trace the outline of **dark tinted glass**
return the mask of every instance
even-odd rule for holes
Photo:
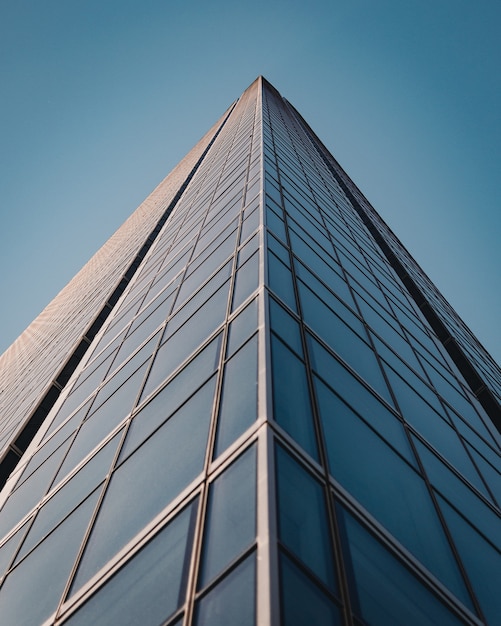
[[[212,485],[210,490],[204,541],[204,552],[202,570],[199,586],[203,587],[254,541],[256,530],[256,449],[252,447],[218,477]]]
[[[317,451],[306,371],[304,363],[276,337],[272,334],[271,339],[273,385],[273,398],[274,418],[312,457],[317,458]]]
[[[339,516],[343,530],[345,563],[350,573],[349,578],[353,608],[367,623],[388,626],[434,626],[459,625],[464,623],[455,616],[408,570],[348,513],[339,507]]]
[[[183,574],[183,569],[191,551],[192,530],[196,507],[193,503],[173,520],[121,569],[85,604],[65,623],[69,626],[88,626],[92,624],[158,626],[184,602],[186,580]]]
[[[308,472],[280,447],[276,448],[278,499],[278,516],[279,536],[284,545],[290,550],[317,576],[330,588],[334,588],[334,577],[333,556],[330,542],[326,506],[322,487]]]
[[[340,613],[338,608],[331,598],[308,576],[282,553],[280,557],[281,573],[281,596],[282,622],[283,626],[336,626],[342,624]]]
[[[194,623],[198,626],[248,626],[253,626],[255,622],[255,557],[253,553],[199,601],[196,611]]]
[[[256,335],[228,361],[225,366],[216,443],[216,456],[223,451],[255,421],[257,412],[257,350],[258,342]]]

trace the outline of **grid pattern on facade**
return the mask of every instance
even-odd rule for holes
[[[196,613],[195,620],[204,624],[203,614],[211,611],[221,577],[223,592],[230,593],[234,578],[254,576],[255,547],[256,433],[257,404],[258,310],[255,295],[259,281],[261,147],[257,85],[241,98],[222,135],[216,140],[124,296],[86,356],[86,365],[75,375],[65,396],[29,461],[21,464],[9,481],[15,485],[1,512],[1,535],[12,534],[1,550],[4,580],[0,597],[0,612],[7,623],[40,623],[51,616],[66,598],[69,607],[128,558],[132,568],[143,567],[148,554],[156,559],[159,541],[169,559],[171,595],[155,610],[165,617],[180,611]],[[68,623],[89,623],[91,612],[103,610],[99,602],[132,569],[126,567]],[[206,534],[207,555],[193,549],[193,532]],[[109,615],[110,623],[124,623],[118,614]],[[236,449],[232,444],[244,433],[245,442]],[[128,520],[117,533],[116,518]],[[228,547],[223,555],[218,547],[223,539]],[[233,524],[239,533],[228,543]],[[242,498],[242,506],[233,511],[237,499]],[[228,512],[235,516],[229,527]]]
[[[453,358],[466,365],[466,370],[471,370],[469,385],[473,392],[481,397],[484,390],[495,395],[494,399],[486,398],[485,403],[491,411],[491,418],[496,422],[498,430],[501,430],[501,416],[499,406],[501,399],[501,373],[498,365],[456,313],[387,225],[382,219],[332,156],[300,115],[288,104],[312,140],[316,149],[326,161],[331,171],[350,197],[353,206],[360,214],[364,223],[368,224],[379,245],[386,249],[396,265],[408,288],[413,287],[413,296],[421,308],[430,311],[432,319],[437,317],[441,341],[445,344]],[[455,346],[449,347],[449,342]]]
[[[499,471],[500,437],[481,404],[354,205],[304,119],[261,77],[242,95],[191,178],[166,223],[2,492],[0,519],[0,614],[5,624],[82,626],[86,624],[200,625],[411,624],[496,624],[499,613],[501,475]],[[484,367],[498,377],[494,363]],[[472,339],[471,352],[482,353]]]
[[[0,475],[4,466],[10,472],[31,440],[33,433],[22,432],[31,419],[38,423],[44,418],[67,381],[68,374],[72,372],[85,352],[99,325],[114,304],[113,298],[130,279],[132,262],[148,242],[148,238],[161,220],[178,191],[217,132],[226,116],[225,114],[149,196],[114,235],[104,245],[0,358]]]
[[[284,561],[282,577],[290,579],[294,592],[283,587],[282,611],[298,614],[299,606],[287,606],[288,599],[309,593],[322,598],[322,620],[339,610],[371,623],[461,623],[477,616],[494,624],[500,609],[495,590],[499,582],[499,472],[499,435],[433,331],[316,150],[292,108],[285,106],[276,91],[269,89],[264,117],[264,138],[267,246],[274,409],[281,440],[287,440],[288,456],[281,444],[277,458],[280,553]],[[322,537],[317,544],[304,545],[304,537],[294,537],[293,527],[312,528],[309,536]],[[303,621],[323,623],[318,615],[305,609]],[[446,613],[445,604],[458,602],[456,618]],[[337,555],[337,586],[330,562],[333,550]],[[303,502],[307,480],[311,494],[311,508]],[[284,493],[283,520],[280,513],[282,489]],[[318,509],[308,520],[308,510]]]

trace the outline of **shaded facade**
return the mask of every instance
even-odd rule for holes
[[[2,358],[3,401],[0,428],[5,484],[0,501],[0,614],[4,624],[272,625],[341,624],[495,624],[501,612],[499,409],[501,378],[498,368],[292,106],[261,77],[250,86],[188,156]]]

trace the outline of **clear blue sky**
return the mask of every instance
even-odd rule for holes
[[[493,356],[501,358],[501,297],[500,293],[501,175],[501,3],[493,0],[197,0],[19,0],[0,4],[0,349],[2,353],[257,75],[263,74],[295,105]]]

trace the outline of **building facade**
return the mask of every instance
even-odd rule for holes
[[[20,626],[109,624],[241,626],[499,624],[501,575],[500,370],[297,112],[268,82],[259,77],[82,271],[1,358],[0,437],[4,485],[0,502],[0,614],[2,624]]]

